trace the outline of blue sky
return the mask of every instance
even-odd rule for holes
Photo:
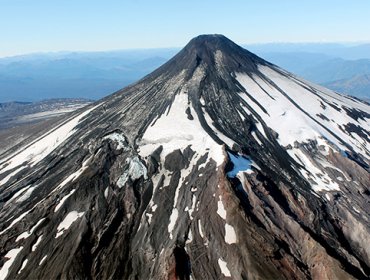
[[[79,50],[84,51],[139,48],[176,47],[183,46],[194,36],[207,33],[221,33],[240,44],[274,42],[370,42],[370,0],[364,0],[224,0],[97,0],[0,0],[0,57],[33,52],[71,50],[75,51]]]

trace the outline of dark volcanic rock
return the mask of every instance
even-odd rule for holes
[[[221,35],[203,35],[194,39],[170,61],[140,81],[84,109],[67,116],[55,127],[50,126],[4,153],[0,160],[0,279],[336,279],[365,279],[370,276],[369,169],[369,106],[355,99],[340,95],[302,80],[243,49]]]
[[[172,172],[174,172],[183,169],[188,163],[182,154],[180,150],[176,150],[166,156],[164,164],[164,167],[168,170]]]

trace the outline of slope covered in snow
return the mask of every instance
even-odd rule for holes
[[[160,145],[164,148],[161,154],[163,162],[167,155],[177,149],[183,150],[189,146],[195,151],[200,151],[208,150],[210,154],[209,157],[216,161],[217,165],[221,165],[224,160],[224,154],[221,145],[217,144],[204,130],[200,123],[197,115],[189,117],[193,108],[187,94],[183,93],[179,93],[175,98],[167,112],[154,121],[152,125],[148,127],[143,136],[139,147],[140,151],[140,155],[144,158],[149,156]],[[187,109],[189,113],[187,114]]]
[[[241,93],[242,98],[252,107],[254,111],[260,115],[269,127],[276,131],[279,135],[278,140],[280,144],[284,146],[293,145],[295,141],[300,142],[305,142],[312,140],[324,139],[343,150],[348,150],[348,147],[354,148],[358,153],[362,153],[365,157],[370,158],[370,146],[366,139],[363,139],[361,134],[367,133],[370,129],[368,120],[369,116],[369,106],[352,98],[339,95],[321,87],[312,85],[299,79],[280,69],[275,69],[270,67],[262,66],[258,68],[267,79],[263,80],[257,76],[250,76],[240,73],[237,74],[237,79],[245,89],[247,93],[251,93],[254,99],[250,99],[246,94]],[[350,128],[358,128],[351,132]]]

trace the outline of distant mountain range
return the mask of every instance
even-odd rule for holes
[[[138,80],[164,63],[180,49],[174,48],[168,49],[152,49],[99,52],[76,52],[44,53],[18,56],[0,59],[0,102],[19,101],[36,101],[52,98],[80,98],[97,99],[105,96],[125,86]],[[360,86],[356,84],[358,77],[370,75],[370,43],[356,46],[336,44],[294,44],[265,44],[245,45],[244,47],[275,64],[292,72],[297,75],[328,87],[334,90],[365,99],[370,99],[370,85],[362,81]]]
[[[345,60],[341,58],[331,58],[324,55],[304,53],[293,53],[289,54],[277,54],[271,55],[267,54],[266,56],[271,58],[275,64],[284,68],[291,68],[288,70],[298,75],[304,77],[305,79],[313,81],[317,83],[323,84],[334,81],[345,79],[351,79],[351,78],[359,75],[370,74],[370,59],[349,60]]]
[[[339,91],[346,93],[356,92],[359,96],[363,96],[366,98],[364,98],[368,103],[370,100],[369,92],[370,86],[370,76],[369,74],[366,74],[362,75],[357,75],[350,79],[343,79],[328,83],[325,86],[334,90]]]
[[[370,44],[355,46],[347,46],[336,44],[268,44],[266,45],[259,45],[245,46],[249,49],[255,52],[259,55],[279,66],[288,70],[306,79],[325,86],[336,91],[358,97],[366,100],[370,100],[370,85],[364,78],[370,74]],[[361,83],[357,85],[357,81]]]
[[[159,49],[155,50],[143,50],[88,53],[75,53],[39,54],[13,57],[0,59],[0,102],[19,101],[34,101],[52,98],[81,98],[96,99],[107,95],[137,80],[153,70],[157,67],[165,62],[175,52],[172,50]]]
[[[269,43],[267,44],[259,44],[245,45],[243,46],[251,51],[256,52],[261,54],[266,53],[283,53],[287,54],[292,53],[320,54],[325,55],[329,57],[337,57],[349,60],[365,59],[364,58],[370,59],[370,43],[356,44],[342,43]]]

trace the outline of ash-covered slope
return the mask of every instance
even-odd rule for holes
[[[0,279],[70,279],[246,279],[362,279],[370,276],[369,171],[369,106],[354,99],[343,96],[300,79],[250,53],[221,35],[203,35],[194,39],[170,61],[137,83],[78,112],[58,126],[3,154],[0,161],[0,268]]]

